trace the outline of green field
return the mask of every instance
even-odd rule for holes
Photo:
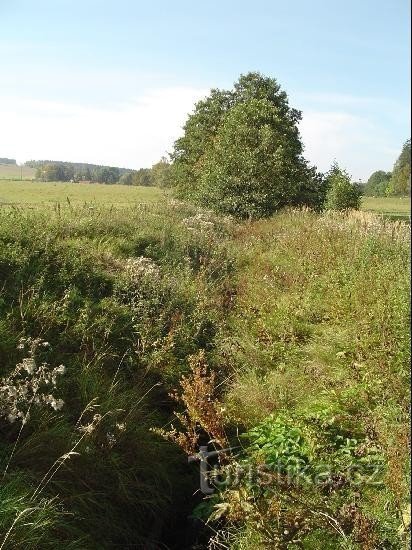
[[[16,173],[21,168],[5,165],[0,165],[0,205],[11,204],[17,205],[26,204],[43,204],[61,202],[67,202],[67,198],[72,203],[95,203],[119,205],[125,205],[137,202],[155,202],[160,201],[164,198],[165,192],[153,187],[138,187],[115,185],[108,185],[93,183],[81,183],[14,181],[10,174],[7,180],[4,175],[9,169],[9,175],[14,169]],[[387,216],[398,218],[410,218],[411,208],[410,198],[404,197],[364,197],[362,204],[363,210],[381,213]],[[22,168],[28,171],[33,169]]]
[[[408,218],[411,214],[411,202],[409,197],[371,197],[364,196],[362,203],[362,209],[368,211],[377,212],[393,218]]]
[[[29,180],[34,179],[36,170],[33,168],[22,166],[6,164],[0,164],[0,180],[6,179],[13,180],[18,180],[22,179],[25,180]]]
[[[95,203],[109,205],[125,205],[137,203],[155,202],[160,201],[164,198],[165,192],[154,187],[137,187],[117,185],[108,185],[93,183],[40,182],[0,180],[0,205],[19,205],[28,204],[35,205],[51,203],[65,203],[69,202],[73,204]]]

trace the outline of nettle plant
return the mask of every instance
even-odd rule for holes
[[[276,545],[301,543],[309,533],[320,529],[345,538],[355,533],[357,537],[374,537],[372,526],[356,499],[363,487],[381,485],[385,470],[385,465],[381,450],[364,435],[353,435],[345,427],[341,417],[327,409],[296,416],[287,412],[270,416],[242,436],[247,443],[238,457],[221,472],[222,481],[217,486],[218,492],[214,497],[214,508],[209,518],[214,521],[224,517],[228,525],[247,525],[261,535],[266,543]]]
[[[33,406],[48,406],[57,411],[63,407],[64,403],[62,399],[56,397],[54,393],[57,388],[58,378],[66,372],[64,365],[53,367],[46,363],[39,360],[40,351],[49,348],[49,343],[39,338],[20,338],[18,350],[26,351],[26,356],[22,360],[8,376],[0,379],[0,416],[6,419],[10,423],[19,422],[23,425],[27,423],[30,417],[30,411]]]

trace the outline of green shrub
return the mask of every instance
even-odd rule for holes
[[[362,190],[360,185],[351,181],[350,177],[346,171],[339,168],[340,167],[335,163],[327,175],[327,180],[328,190],[326,195],[325,208],[331,210],[344,210],[353,209],[358,210],[360,207],[360,203],[362,195]]]

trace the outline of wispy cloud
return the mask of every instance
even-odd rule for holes
[[[367,179],[373,171],[380,169],[390,170],[400,150],[402,144],[394,131],[397,128],[401,129],[405,127],[405,120],[408,120],[409,112],[405,105],[389,99],[377,96],[369,96],[319,92],[296,94],[292,99],[292,104],[299,106],[303,112],[303,119],[299,127],[305,144],[306,157],[323,171],[327,170],[334,159],[350,171],[355,179]]]
[[[132,100],[126,101],[109,108],[83,106],[79,104],[40,100],[3,98],[0,107],[0,119],[4,130],[0,136],[0,149],[3,155],[17,157],[19,161],[44,158],[91,162],[136,168],[150,165],[171,149],[173,142],[181,133],[181,127],[196,101],[206,94],[205,90],[187,87],[172,87],[148,91]]]
[[[327,170],[335,159],[344,167],[350,171],[355,179],[367,179],[374,170],[381,169],[390,170],[396,157],[399,153],[400,144],[396,147],[392,146],[391,141],[382,129],[377,127],[371,120],[343,111],[313,111],[305,111],[300,127],[303,140],[305,144],[305,151],[306,157],[323,171]]]

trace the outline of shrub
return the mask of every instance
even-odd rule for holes
[[[326,199],[325,208],[331,210],[338,210],[359,209],[362,192],[360,185],[351,181],[349,174],[335,163],[327,175],[327,179],[328,189]]]

